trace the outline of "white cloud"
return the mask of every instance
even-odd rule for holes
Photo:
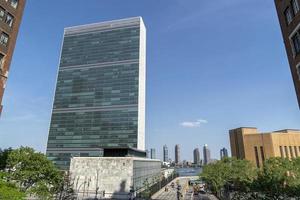
[[[203,124],[209,123],[208,122],[208,121],[203,119],[199,119],[195,121],[185,121],[180,123],[180,125],[184,127],[191,128],[199,127]]]

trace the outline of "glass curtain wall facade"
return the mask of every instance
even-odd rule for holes
[[[139,192],[139,191],[144,189],[147,184],[151,186],[152,185],[158,182],[159,179],[160,181],[161,169],[161,165],[160,161],[138,160],[134,160],[133,163],[133,187],[135,191]]]
[[[102,156],[101,148],[112,148],[129,147],[144,150],[145,90],[145,50],[146,30],[141,17],[132,18],[99,23],[67,28],[65,30],[58,75],[51,121],[47,149],[47,157],[62,169],[68,169],[71,156]]]

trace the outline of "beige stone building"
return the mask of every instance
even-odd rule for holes
[[[257,128],[249,127],[241,127],[229,131],[231,148],[232,156],[241,159],[246,159],[252,161],[257,167],[261,167],[264,160],[273,157],[294,158],[300,156],[300,130],[296,130],[288,129],[271,132],[265,133],[259,133]]]

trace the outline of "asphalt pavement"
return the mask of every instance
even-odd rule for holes
[[[217,200],[219,199],[214,196],[215,195],[207,194],[197,194],[199,195],[194,195],[193,198],[193,200]]]
[[[152,196],[152,199],[155,200],[176,200],[177,198],[177,188],[178,186],[179,184],[182,187],[187,184],[187,183],[189,179],[184,177],[178,177],[172,181],[166,186],[162,188],[162,189]],[[173,183],[175,184],[174,188],[170,185]],[[164,189],[167,188],[167,191]],[[178,185],[177,186],[177,183],[178,181]]]
[[[155,194],[152,197],[153,200],[177,200],[177,189],[178,185],[182,185],[180,186],[183,187],[188,183],[189,178],[187,177],[178,177],[172,181],[165,187],[163,188]],[[193,192],[193,187],[191,186],[189,186],[184,194],[184,200],[218,200],[214,195],[208,194],[202,194],[194,195]],[[171,185],[173,181],[175,185],[174,188]],[[179,184],[177,185],[176,183],[178,182]],[[167,188],[167,191],[164,189]],[[181,188],[184,189],[186,188]]]

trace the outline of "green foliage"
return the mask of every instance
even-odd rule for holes
[[[256,170],[250,162],[245,160],[239,160],[232,158],[226,158],[222,160],[215,163],[204,166],[203,171],[200,177],[202,179],[208,184],[209,188],[213,193],[218,194],[224,187],[228,187],[232,185],[239,188],[239,190],[245,191],[249,190],[249,186],[252,182],[256,176]]]
[[[232,158],[219,161],[213,164],[210,164],[204,167],[203,172],[200,176],[207,184],[212,191],[219,196],[221,190],[230,190],[233,195],[233,199],[257,200],[262,199],[267,200],[282,199],[300,199],[300,158],[290,160],[276,157],[277,158],[271,158],[265,161],[263,167],[260,169],[255,169],[249,161],[232,159]]]
[[[143,190],[141,194],[142,199],[143,198],[147,198],[145,199],[150,198],[151,194],[150,188],[150,184],[147,178],[143,183]]]
[[[270,158],[265,162],[263,167],[258,174],[258,178],[254,181],[253,186],[255,190],[266,194],[266,196],[271,197],[279,198],[281,196],[292,197],[296,196],[300,196],[300,162],[299,158],[291,161],[289,159],[279,158]]]
[[[8,148],[8,149],[1,150],[0,148],[0,170],[4,170],[7,164],[7,161],[9,153],[12,151],[12,148]]]
[[[252,163],[246,160],[239,160],[231,158],[229,160],[228,158],[223,160],[223,162],[228,163],[230,167],[229,172],[228,182],[240,191],[246,192],[250,190],[250,186],[257,176],[257,170],[252,164]]]
[[[44,199],[51,199],[55,193],[57,193],[62,182],[62,173],[56,169],[52,162],[47,159],[44,154],[36,152],[31,148],[27,147],[21,147],[21,148],[14,150],[9,153],[6,167],[9,173],[8,178],[10,181],[14,182],[19,186],[22,191],[41,197]]]
[[[2,172],[0,172],[0,200],[21,200],[25,199],[25,193],[20,191],[14,184],[10,183],[5,180],[6,174]]]
[[[208,185],[211,191],[216,194],[224,187],[228,178],[229,174],[229,166],[227,165],[222,161],[218,161],[215,163],[206,165],[205,167],[204,165],[203,171],[201,175],[201,177]]]

